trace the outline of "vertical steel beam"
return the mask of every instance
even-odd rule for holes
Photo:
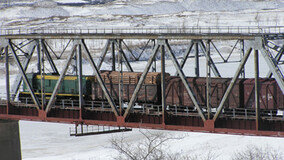
[[[112,60],[112,71],[114,71],[116,70],[115,67],[116,69],[115,65],[115,60],[116,62],[115,58],[116,60],[115,53],[115,40],[111,40],[111,46]]]
[[[59,73],[55,64],[51,56],[50,55],[49,51],[48,51],[46,46],[45,43],[46,43],[44,39],[42,39],[41,42],[42,47],[43,51],[44,52],[46,56],[53,71],[53,73],[58,74],[59,74]]]
[[[123,71],[122,56],[122,50],[121,46],[122,48],[121,44],[122,40],[118,40],[118,46],[119,50],[118,57],[118,65],[120,74],[119,79],[119,113],[120,117],[122,115],[123,101]]]
[[[91,65],[91,66],[93,69],[95,75],[99,83],[99,84],[103,91],[111,107],[112,108],[115,115],[116,116],[118,116],[118,112],[115,104],[112,98],[109,93],[109,92],[104,83],[98,69],[95,64],[91,56],[90,52],[89,52],[85,43],[84,40],[81,40],[81,43],[85,51],[86,52],[84,52],[87,59]]]
[[[209,57],[205,54],[207,60],[209,60],[211,65],[211,68],[213,72],[216,77],[221,77],[221,75],[218,70],[214,62],[211,57]],[[204,53],[206,53],[206,49],[204,43],[200,40],[199,40],[201,48]]]
[[[16,78],[12,86],[11,91],[12,100],[14,100],[20,87],[20,85],[23,79],[22,80],[22,75],[19,73]],[[26,69],[27,70],[29,64],[34,52],[36,45],[34,41],[30,46],[29,49],[28,55],[27,55],[25,60],[23,64],[23,68],[26,73]]]
[[[98,61],[98,69],[100,70],[101,67],[105,57],[109,48],[110,44],[110,40],[107,40],[107,41],[104,47],[100,57]]]
[[[252,50],[252,48],[249,48],[241,61],[237,70],[226,91],[221,101],[213,118],[213,119],[215,122],[223,108],[224,104],[229,96],[229,95],[231,92],[236,82],[236,81],[240,74],[242,70],[242,69],[247,61],[248,58]]]
[[[211,71],[210,67],[211,65],[210,61],[207,60],[206,63],[206,97],[207,113],[207,119],[210,119],[211,117]],[[206,53],[209,58],[211,58],[210,55],[210,40],[207,40],[206,47]]]
[[[256,122],[256,130],[259,130],[260,124],[259,125],[260,115],[260,106],[259,97],[260,99],[259,94],[259,61],[258,50],[255,49],[254,52],[254,61],[255,77],[255,106]]]
[[[123,116],[124,116],[125,119],[127,117],[130,110],[133,106],[137,98],[138,94],[139,91],[142,85],[143,84],[147,74],[155,58],[157,53],[160,46],[158,45],[156,45],[151,56],[148,61],[146,66],[138,82],[137,86],[136,86],[129,103],[127,108]]]
[[[12,56],[13,54],[14,60],[15,60],[17,65],[19,69],[23,79],[26,84],[28,89],[29,89],[31,96],[33,100],[36,105],[36,108],[39,109],[40,103],[33,90],[31,85],[30,84],[30,83],[25,73],[25,70],[23,69],[21,64],[12,45],[11,40],[9,40],[9,45],[12,51]]]
[[[195,49],[195,76],[198,77],[199,77],[199,55],[198,42],[196,42],[194,43]]]
[[[40,72],[41,80],[41,101],[42,109],[44,109],[45,103],[45,78],[44,67],[45,69],[44,64],[44,52],[45,51],[41,50],[41,56],[40,60],[41,68]],[[40,39],[39,42],[41,45],[40,45],[42,48],[43,49],[42,43],[43,45],[42,39]]]
[[[68,58],[67,57],[67,61],[63,68],[63,70],[61,71],[59,79],[58,79],[54,89],[53,88],[53,92],[48,103],[46,107],[46,110],[44,111],[48,112],[55,101],[56,99],[56,95],[61,84],[64,79],[64,77],[67,71],[73,57],[75,53],[77,47],[77,43],[72,49],[72,51]]]
[[[40,65],[41,59],[41,51],[40,40],[38,39],[36,40],[37,46],[37,70],[39,74],[41,71],[41,63]]]
[[[6,95],[7,103],[7,107],[9,107],[10,101],[10,78],[9,74],[10,76],[9,69],[9,58],[8,51],[8,47],[7,45],[4,49],[5,55],[5,59],[6,75]]]
[[[180,63],[181,68],[183,69],[184,66],[186,62],[191,51],[194,44],[193,41],[190,41],[189,46],[185,52],[185,54],[184,54],[182,59]],[[178,75],[178,72],[176,71],[175,75]]]
[[[165,88],[165,47],[163,44],[161,47],[161,92],[162,108],[162,123],[165,124],[165,116],[166,102],[165,97],[166,99],[165,91],[166,93]]]
[[[156,57],[154,57],[154,62],[152,66],[152,72],[157,72],[157,66],[156,61]],[[156,45],[156,43],[155,39],[152,40],[153,44],[152,49],[154,49]]]
[[[79,108],[81,109],[80,111],[80,115],[81,113],[84,102],[83,99],[83,93],[82,78],[82,55],[81,44],[78,44],[77,49],[77,63],[78,79],[79,95]]]
[[[203,121],[206,121],[206,119],[202,110],[200,107],[200,106],[196,98],[196,96],[193,91],[188,82],[184,73],[179,65],[177,60],[170,46],[166,40],[165,43],[165,44],[168,51],[172,59],[174,65],[187,91],[191,99],[197,110],[200,117],[201,117]]]
[[[244,44],[244,40],[240,40],[240,48],[241,52],[240,55],[240,59],[243,59],[245,52]],[[244,78],[245,78],[245,66],[244,66],[241,72],[241,77]]]

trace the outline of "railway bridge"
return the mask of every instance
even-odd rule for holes
[[[284,121],[283,107],[284,84],[282,66],[283,62],[282,57],[284,50],[284,26],[269,26],[267,27],[199,27],[177,28],[125,28],[117,29],[107,28],[85,29],[0,29],[0,52],[2,60],[5,64],[6,94],[0,102],[0,112],[1,126],[9,128],[3,123],[13,125],[14,129],[18,127],[15,121],[25,120],[93,125],[117,126],[135,128],[144,128],[222,133],[284,137]],[[235,89],[241,79],[245,79],[247,75],[245,65],[254,66],[252,72],[254,76],[251,84],[248,98],[250,102],[250,107],[239,106],[230,108],[229,100],[232,93],[243,94]],[[167,80],[166,65],[171,62],[176,71],[175,76],[191,101],[193,106],[178,105],[174,103],[175,99],[169,103],[167,96],[176,92],[174,84],[169,94]],[[149,72],[159,72],[159,103],[138,103],[137,99],[141,96],[139,92],[145,85]],[[91,67],[104,100],[100,101],[85,98],[83,86],[83,63],[88,63]],[[71,99],[67,97],[61,98],[58,92],[71,65],[74,69],[73,73],[77,80],[74,89],[78,90],[76,97]],[[115,93],[111,92],[103,76],[102,64],[107,61],[110,66],[110,70],[118,73],[117,89]],[[261,75],[263,71],[259,69],[259,53],[269,68],[266,78],[272,78],[276,82],[274,86],[281,95],[275,95],[268,84],[265,92],[262,88],[263,83]],[[213,78],[224,78],[220,64],[232,64],[232,76],[227,78],[226,84],[221,93],[216,93],[216,85],[213,85]],[[197,96],[202,92],[195,89],[184,72],[188,70],[193,70],[192,75],[196,78],[203,77],[205,81],[204,86],[203,104]],[[132,91],[125,93],[124,72],[141,72],[141,73]],[[40,90],[35,90],[32,83],[28,77],[28,67],[32,61],[36,61],[37,66],[33,68],[38,75]],[[46,75],[58,75],[52,92],[46,93]],[[233,43],[228,53],[222,53],[217,43]],[[12,84],[10,70],[11,63],[16,64],[18,73]],[[29,96],[24,98],[19,97],[22,83],[29,92]],[[134,65],[139,61],[146,61],[142,72]],[[105,46],[94,50],[93,47],[103,42]],[[211,56],[213,51],[220,61],[216,62]],[[145,87],[143,96],[149,95],[151,91]],[[100,50],[100,57],[95,57],[93,52]],[[254,61],[248,62],[249,55],[254,55]],[[64,65],[59,71],[58,60]],[[274,107],[264,107],[264,102],[268,106],[273,103]],[[192,63],[193,68],[187,68],[188,63]],[[149,57],[145,58],[146,51],[150,53]],[[183,58],[178,58],[177,53],[181,53]],[[124,99],[124,94],[128,94],[129,99]],[[59,45],[59,41],[65,41],[64,45]],[[202,65],[206,68],[206,73],[201,69]],[[181,50],[178,45],[187,46]],[[202,64],[201,57],[205,59],[204,64]],[[268,91],[271,101],[267,97]]]

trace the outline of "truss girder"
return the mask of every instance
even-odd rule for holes
[[[122,47],[119,43],[123,42],[121,41],[123,40],[117,40],[120,42],[115,41],[116,47],[118,48],[119,52],[119,54],[121,54],[124,60],[126,66],[128,70],[128,71],[133,72],[133,70],[126,56],[124,51],[123,51]]]
[[[228,87],[226,90],[225,94],[223,96],[221,101],[213,118],[213,119],[215,122],[221,112],[225,103],[229,96],[229,95],[231,92],[235,84],[237,79],[241,73],[242,70],[252,50],[252,48],[249,48],[245,54],[239,65],[239,66],[236,72],[235,73],[235,74]]]
[[[54,102],[55,102],[57,93],[64,78],[69,66],[76,51],[77,44],[75,44],[72,49],[72,51],[68,58],[67,59],[66,63],[63,68],[64,69],[60,72],[60,76],[58,80],[57,81],[52,94],[48,103],[45,110],[47,112],[49,112],[50,109]]]
[[[181,79],[187,91],[190,96],[191,99],[194,104],[194,105],[196,108],[200,117],[201,117],[203,121],[206,121],[206,119],[202,110],[196,98],[196,96],[193,91],[188,82],[185,75],[180,66],[170,46],[166,40],[165,42],[165,46],[167,49],[170,56],[175,67],[178,72]]]
[[[44,39],[42,39],[41,42],[41,44],[43,51],[45,54],[51,67],[53,71],[53,73],[58,74],[59,73],[55,64],[46,46],[46,43]]]
[[[13,56],[15,61],[17,65],[19,70],[20,70],[20,74],[21,74],[23,79],[26,84],[28,89],[30,92],[32,98],[35,104],[37,109],[39,109],[40,105],[40,103],[34,92],[34,91],[27,77],[24,69],[21,64],[19,59],[18,58],[17,53],[15,51],[11,42],[11,40],[9,40],[9,47],[11,48],[12,52],[12,56]]]
[[[101,67],[106,55],[108,50],[110,46],[110,40],[107,40],[107,41],[104,47],[100,57],[99,56],[98,63],[98,69],[100,70]]]
[[[209,57],[205,54],[207,61],[210,61],[211,66],[209,67],[211,68],[213,72],[216,77],[221,77],[221,75],[218,70],[214,62],[211,57]],[[201,41],[200,40],[200,45],[203,52],[204,53],[206,53],[206,48],[203,42]]]
[[[273,58],[272,56],[271,58],[269,51],[267,51],[264,47],[264,46],[260,49],[261,51],[261,53],[270,69],[270,70],[275,78],[279,86],[282,91],[283,95],[284,93],[284,78],[283,73],[282,73],[280,68],[276,62]]]
[[[194,44],[193,41],[190,41],[190,42],[187,49],[186,50],[180,63],[181,68],[183,68],[186,63],[186,62],[191,51]],[[175,75],[178,75],[178,72],[176,71]]]
[[[22,75],[20,74],[19,73],[16,77],[16,78],[12,86],[11,91],[11,96],[13,97],[10,97],[14,100],[18,91],[20,87],[20,85],[22,81]],[[26,58],[23,63],[23,68],[26,73],[26,69],[27,70],[29,64],[34,52],[36,45],[34,40],[33,43],[29,45],[28,54],[26,57]]]
[[[147,63],[147,65],[146,65],[144,70],[138,82],[132,95],[129,103],[127,109],[126,109],[124,114],[123,116],[125,119],[128,115],[131,108],[132,109],[133,106],[137,98],[138,94],[139,91],[142,86],[142,84],[143,84],[147,74],[149,72],[149,68],[150,69],[153,62],[157,54],[158,50],[160,46],[161,45],[156,45],[152,52],[152,54]]]
[[[91,66],[93,69],[95,75],[99,83],[99,84],[103,91],[113,111],[116,117],[117,115],[118,117],[118,111],[113,99],[110,95],[110,94],[100,74],[98,69],[93,60],[89,51],[88,50],[86,45],[83,39],[82,39],[80,43],[81,43],[85,51],[86,52],[83,52],[87,58],[87,59],[91,65]]]

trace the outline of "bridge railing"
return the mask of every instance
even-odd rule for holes
[[[284,34],[284,26],[276,26],[254,27],[244,27],[246,26],[233,27],[227,26],[229,27],[197,27],[175,28],[166,27],[152,28],[88,28],[84,29],[80,28],[29,28],[27,29],[23,28],[15,29],[4,28],[0,29],[0,35],[10,35],[33,34]]]

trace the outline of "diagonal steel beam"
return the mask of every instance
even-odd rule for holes
[[[119,42],[115,41],[115,43],[119,50],[120,54],[122,54],[122,56],[125,61],[126,66],[128,70],[128,71],[133,72],[133,70],[124,52],[120,44],[117,44],[122,42]],[[121,41],[123,40],[118,40]]]
[[[25,73],[25,71],[22,66],[19,59],[18,58],[11,42],[11,40],[9,40],[9,45],[12,51],[12,56],[13,54],[14,60],[15,60],[17,65],[19,69],[23,79],[27,86],[29,90],[33,100],[36,105],[36,108],[39,109],[40,103],[34,92],[30,83]]]
[[[20,85],[23,79],[22,80],[22,75],[19,73],[16,78],[11,89],[11,96],[12,100],[14,100],[20,87]],[[33,41],[33,42],[29,47],[28,55],[27,55],[25,60],[23,64],[23,68],[26,73],[26,71],[27,69],[33,54],[36,46],[35,41]]]
[[[226,60],[224,61],[227,62],[228,61],[233,52],[240,40],[237,40],[234,46],[228,56]]]
[[[128,46],[123,40],[121,40],[123,44],[124,44],[126,48],[130,53],[136,61],[138,60],[132,52],[132,51]]]
[[[48,112],[55,101],[56,100],[56,96],[62,82],[70,64],[75,53],[76,52],[77,44],[73,46],[72,51],[68,58],[67,57],[67,61],[65,65],[64,66],[63,70],[61,71],[59,79],[58,79],[56,84],[53,90],[53,92],[48,103],[46,107],[46,110],[44,111]]]
[[[114,101],[110,95],[110,94],[103,81],[98,69],[95,64],[91,56],[83,39],[82,38],[81,43],[82,45],[85,51],[86,52],[83,52],[87,58],[87,59],[91,65],[92,69],[93,67],[94,73],[95,75],[99,83],[99,84],[103,91],[111,107],[112,108],[115,115],[116,116],[118,116],[118,111],[114,102]]]
[[[102,52],[100,57],[98,61],[98,69],[100,70],[101,67],[105,57],[109,48],[110,44],[110,40],[107,40],[107,41],[104,48],[103,47],[103,52]]]
[[[125,119],[127,117],[130,110],[133,106],[137,98],[138,94],[139,91],[142,86],[142,84],[143,84],[147,74],[149,72],[149,68],[150,69],[153,62],[158,52],[158,50],[160,46],[158,45],[156,45],[151,56],[148,61],[146,66],[138,82],[137,86],[136,86],[129,103],[127,109],[125,111],[124,115],[123,115]]]
[[[279,67],[276,62],[272,60],[272,57],[271,57],[269,52],[263,47],[265,46],[262,46],[261,50],[261,54],[262,54],[266,62],[270,69],[270,70],[273,74],[273,75],[277,82],[283,94],[284,94],[284,82],[283,75]]]
[[[52,54],[53,52],[53,54],[58,60],[60,57],[59,58],[51,47],[47,42],[48,41],[44,41],[44,42],[47,47],[46,48],[48,47],[50,50]]]
[[[143,48],[141,52],[137,58],[138,61],[147,47],[149,43],[151,40],[152,39],[149,39],[146,44]]]
[[[225,59],[217,48],[215,44],[214,44],[212,40],[211,43],[214,48],[220,56],[222,58],[223,62],[227,62],[226,61]]]
[[[275,59],[278,63],[280,61],[282,56],[283,56],[284,52],[284,44],[282,47],[275,57]],[[267,75],[268,78],[271,78],[272,77],[272,73],[270,70]]]
[[[14,51],[16,51],[19,50],[26,55],[27,53],[26,52],[22,50],[23,49],[19,47],[15,44],[11,42],[12,45],[18,49]]]
[[[51,56],[50,55],[50,54],[47,48],[45,43],[46,43],[44,39],[42,39],[41,42],[43,50],[43,51],[47,57],[47,58],[54,73],[58,74],[59,73],[55,64]]]
[[[64,53],[67,48],[71,42],[71,38],[66,45],[63,50],[60,54],[60,56],[57,56],[57,60],[58,58],[59,60]]]
[[[211,61],[210,62],[211,65],[210,66],[213,72],[216,77],[221,77],[221,76],[214,62],[211,57],[209,57],[205,54],[207,61]],[[200,45],[203,52],[204,53],[206,53],[206,49],[204,44],[201,40],[200,42]]]
[[[166,40],[165,42],[166,47],[168,51],[168,52],[172,59],[172,61],[175,67],[178,72],[181,79],[189,95],[197,110],[199,115],[202,119],[204,121],[206,121],[206,119],[202,110],[200,107],[200,106],[196,98],[196,95],[194,93],[187,80],[185,77],[186,77],[179,64],[178,63],[178,62],[170,46]]]
[[[242,70],[252,50],[252,48],[249,48],[245,54],[242,60],[241,61],[239,66],[236,72],[227,89],[221,101],[213,118],[213,119],[215,122],[218,117],[220,113],[223,108],[224,104],[228,98],[235,84],[237,79],[241,73]]]
[[[189,44],[189,46],[186,50],[184,55],[183,56],[183,57],[180,63],[180,64],[182,70],[186,62],[191,51],[194,44],[192,40],[191,40]],[[176,71],[175,75],[178,75],[178,72]]]

